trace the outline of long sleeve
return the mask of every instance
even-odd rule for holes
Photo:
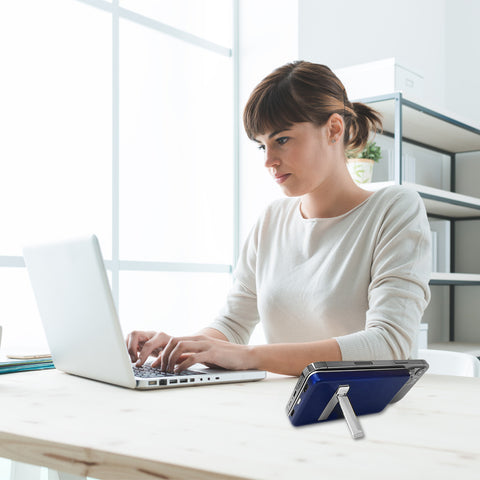
[[[209,326],[216,329],[225,335],[230,342],[240,344],[248,344],[249,339],[256,325],[260,321],[257,305],[256,280],[256,264],[258,229],[258,223],[250,233],[244,245],[236,268],[234,274],[234,283],[227,296],[226,302],[219,314]]]
[[[408,190],[402,197],[397,199],[386,212],[378,232],[371,267],[371,280],[368,289],[368,309],[366,313],[365,330],[336,338],[340,346],[343,360],[400,359],[409,357],[417,334],[421,318],[430,298],[429,282],[431,261],[430,232],[428,222],[423,204],[417,193]]]
[[[225,335],[230,342],[240,344],[247,344],[252,332],[259,320],[257,305],[257,301],[255,293],[249,290],[236,279],[227,297],[227,302],[219,314],[209,326],[216,329]]]

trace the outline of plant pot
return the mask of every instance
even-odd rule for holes
[[[347,159],[347,167],[352,178],[356,184],[363,184],[370,183],[372,179],[374,161],[369,159],[362,159],[364,158],[354,159]]]

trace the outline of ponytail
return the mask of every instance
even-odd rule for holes
[[[382,131],[382,122],[381,115],[370,107],[362,103],[357,102],[351,103],[346,100],[350,107],[348,110],[351,113],[345,115],[345,124],[344,144],[347,151],[362,151],[369,139],[371,132]]]

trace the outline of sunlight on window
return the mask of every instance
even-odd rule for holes
[[[232,82],[231,59],[224,57],[125,21],[120,23],[120,42],[122,46],[120,61],[121,106],[120,127],[120,216],[121,258],[127,260],[153,260],[228,264],[232,262],[233,189],[233,174]]]
[[[114,271],[111,282],[117,289],[118,259],[113,245],[119,245],[122,260],[224,264],[226,272],[233,259],[233,65],[227,49],[205,50],[205,39],[230,49],[233,36],[232,2],[227,0],[199,0],[119,1],[119,6],[184,31],[188,43],[122,16],[123,10],[99,1],[106,10],[75,0],[25,0],[21,2],[3,2],[0,8],[0,37],[2,74],[0,78],[0,223],[3,229],[0,238],[0,323],[3,327],[2,348],[47,349],[46,342],[26,270],[18,267],[23,245],[41,238],[53,239],[94,233],[98,236],[106,260]],[[183,331],[200,328],[220,308],[231,281],[231,274],[200,272],[178,274],[160,271],[156,272],[120,272],[121,286],[120,302],[124,329],[138,328],[143,321],[162,328],[161,318],[168,318]],[[113,154],[117,139],[120,147],[119,180]],[[120,138],[115,133],[112,112],[119,112]],[[114,18],[119,19],[119,39],[112,28]],[[113,60],[119,51],[119,77]],[[119,237],[116,237],[116,215],[119,211]],[[119,202],[111,195],[119,186]],[[113,87],[119,83],[119,104]],[[200,42],[187,34],[201,37]]]
[[[0,77],[0,130],[3,134],[0,146],[0,223],[3,227],[0,239],[0,255],[21,255],[21,245],[37,235],[53,237],[93,231],[101,238],[106,256],[111,256],[111,20],[109,14],[77,2],[54,0],[38,2],[32,0],[24,2],[9,2],[6,14],[0,15],[0,44],[14,47],[0,49],[0,61],[3,73]]]
[[[120,319],[123,331],[127,333],[135,329],[146,330],[162,330],[172,335],[192,334],[209,324],[218,313],[224,303],[226,295],[231,286],[231,278],[230,274],[207,273],[161,272],[121,272],[120,277],[120,290],[121,294],[120,309]]]
[[[27,273],[24,268],[0,268],[0,290],[2,297],[0,304],[0,322],[3,328],[2,337],[2,350],[6,347],[28,351],[32,349],[44,352],[48,352],[48,348],[47,343],[37,308],[33,292],[31,288]]]
[[[190,33],[225,47],[231,47],[232,41],[232,2],[227,0],[120,0],[120,6]]]

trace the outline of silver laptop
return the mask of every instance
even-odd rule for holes
[[[137,368],[132,365],[118,318],[97,237],[93,236],[25,247],[23,251],[25,262],[36,299],[55,367],[64,372],[125,387],[143,389],[180,387],[260,380],[266,377],[266,372],[255,370],[234,371],[210,368],[197,364],[186,371],[178,374],[167,374],[146,365],[142,368]]]

